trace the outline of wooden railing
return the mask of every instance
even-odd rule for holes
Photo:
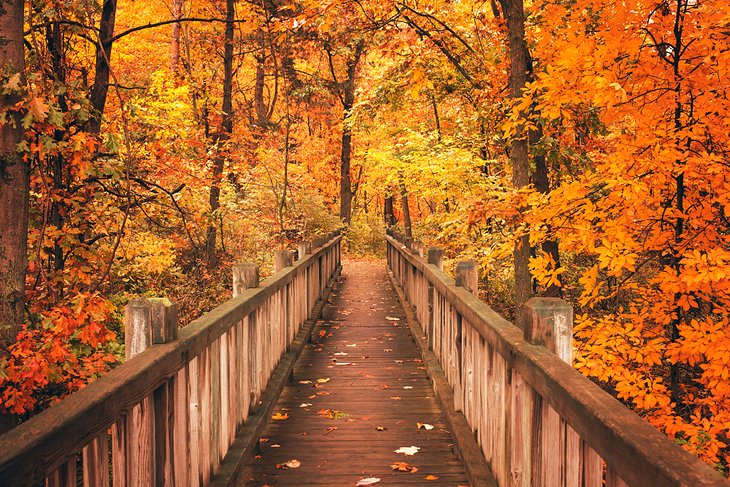
[[[532,298],[518,314],[518,327],[504,319],[476,297],[477,275],[474,261],[457,264],[456,281],[442,271],[442,250],[435,248],[425,250],[422,245],[392,232],[387,238],[387,259],[393,276],[417,318],[429,350],[435,354],[451,389],[454,409],[461,410],[498,485],[614,487],[623,486],[684,486],[728,485],[723,477],[663,435],[569,365],[572,346],[572,309],[562,299]]]
[[[299,248],[300,259],[293,263],[291,251],[280,251],[276,256],[276,273],[259,286],[257,266],[242,263],[234,268],[234,298],[177,331],[176,305],[165,299],[134,299],[125,310],[127,362],[47,410],[0,437],[0,485],[76,486],[79,480],[86,486],[125,486],[129,487],[209,485],[228,460],[227,454],[262,406],[261,397],[266,391],[269,404],[275,396],[266,387],[276,370],[279,376],[288,375],[287,369],[280,372],[285,354],[305,328],[311,329],[314,310],[321,311],[321,299],[340,270],[340,237],[333,233],[312,243],[302,243]]]

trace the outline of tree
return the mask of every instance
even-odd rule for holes
[[[23,131],[16,105],[21,99],[24,70],[24,48],[23,44],[24,0],[5,0],[0,3],[0,58],[2,90],[0,97],[0,346],[4,348],[14,341],[24,316],[24,291],[27,260],[28,216],[29,206],[29,165],[18,150],[23,137]]]

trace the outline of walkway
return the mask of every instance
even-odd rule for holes
[[[242,478],[246,486],[281,486],[318,485],[354,486],[362,479],[381,479],[376,485],[432,485],[467,486],[468,482],[463,466],[453,451],[453,441],[397,299],[390,286],[384,262],[347,261],[343,266],[343,274],[332,295],[332,300],[295,367],[294,380],[286,386],[261,439],[261,453],[247,464]],[[402,447],[418,447],[416,454],[394,453]]]

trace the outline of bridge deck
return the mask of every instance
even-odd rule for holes
[[[332,296],[332,300],[295,367],[293,382],[287,384],[274,410],[288,419],[270,420],[262,436],[260,454],[246,465],[242,478],[246,486],[326,485],[355,486],[360,479],[374,477],[382,480],[375,485],[469,485],[463,465],[454,452],[452,437],[408,327],[401,307],[389,284],[384,263],[349,261],[343,267],[343,274]],[[393,451],[411,445],[421,449],[410,457]],[[394,471],[391,466],[400,462],[416,468],[415,472]],[[282,465],[294,459],[301,465],[293,468]],[[419,427],[418,423],[432,426]]]

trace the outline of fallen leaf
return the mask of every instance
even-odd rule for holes
[[[312,406],[312,404],[310,403],[303,403],[298,407],[302,408],[306,408]]]
[[[330,378],[319,378],[318,380],[317,378],[317,383],[321,384],[326,383],[330,381]]]
[[[421,423],[417,423],[417,428],[420,429],[430,430],[434,429],[434,426],[429,424]]]
[[[264,443],[269,442],[269,438],[259,438],[259,441],[260,443]]]
[[[404,386],[403,389],[408,390],[410,390],[414,388],[411,386]]]
[[[355,347],[358,345],[356,344],[346,344],[347,347]]]
[[[378,426],[374,429],[376,429],[376,431],[383,431],[387,430],[387,428],[382,426]]]
[[[278,464],[276,464],[276,468],[279,469],[297,468],[300,467],[301,463],[299,460],[293,459],[286,462]]]
[[[408,447],[401,447],[393,452],[398,453],[402,453],[408,456],[411,456],[417,454],[420,449],[420,447],[412,446]]]
[[[369,477],[371,478],[365,478],[361,479],[357,482],[356,487],[362,487],[372,485],[381,481],[381,479],[379,478]]]
[[[391,396],[390,399],[393,400],[401,400],[401,397],[397,396]]]
[[[338,366],[344,366],[353,365],[352,363],[342,362],[338,362],[333,365]]]
[[[400,321],[400,318],[388,316],[386,316],[386,320],[395,321]]]
[[[425,477],[424,476],[425,480],[433,481],[438,479],[438,476],[433,475],[429,475]]]
[[[300,379],[299,384],[310,384],[313,382],[310,380],[301,380]]]
[[[400,471],[414,473],[419,469],[405,462],[398,462],[396,463],[391,465],[392,470],[396,471]]]
[[[270,448],[280,448],[280,445],[278,444],[272,444],[271,443]]]
[[[348,354],[344,352],[338,352],[333,355],[337,356],[347,356]]]
[[[393,352],[393,350],[391,349],[384,349],[384,352]]]
[[[328,409],[322,409],[317,412],[317,414],[331,419],[341,419],[345,418],[349,416],[348,414],[341,411]]]
[[[280,412],[275,412],[271,417],[272,420],[285,420],[289,418],[288,413],[281,414]]]
[[[398,364],[402,364],[405,362],[402,360],[396,360],[394,361]]]

